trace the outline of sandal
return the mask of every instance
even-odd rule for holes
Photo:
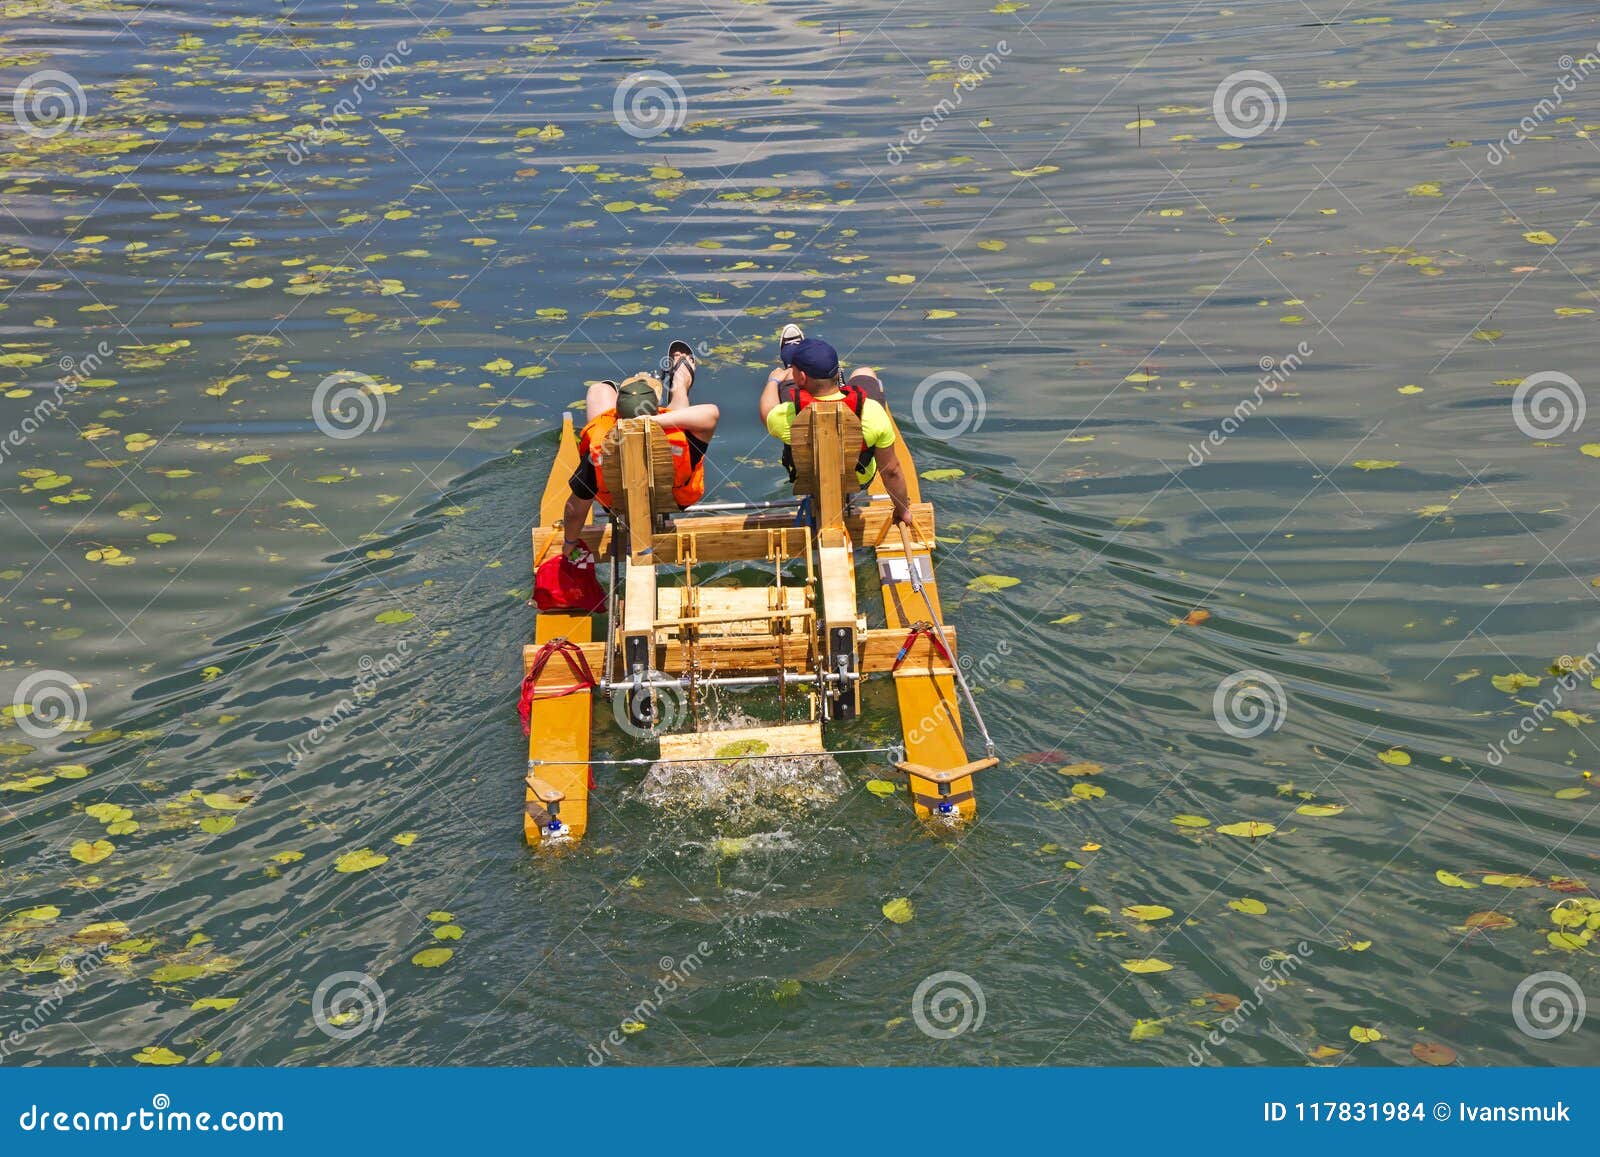
[[[667,356],[662,359],[661,366],[665,374],[665,385],[668,391],[672,389],[678,367],[686,363],[690,374],[690,379],[685,389],[687,393],[694,385],[696,368],[694,351],[688,343],[679,339],[674,339],[669,344]]]

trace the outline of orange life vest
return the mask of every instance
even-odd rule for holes
[[[686,509],[704,496],[704,459],[691,463],[691,451],[687,435],[682,430],[670,429],[665,431],[674,462],[673,496],[680,509]],[[616,423],[615,411],[611,411],[595,417],[582,428],[579,440],[579,453],[588,457],[594,468],[596,500],[608,509],[613,508],[613,498],[605,485],[602,468],[605,449]]]

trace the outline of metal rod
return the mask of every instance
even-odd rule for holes
[[[779,619],[811,619],[816,613],[806,606],[786,609],[755,612],[721,612],[678,618],[663,618],[655,620],[654,627],[659,629],[677,626],[702,625],[722,625]]]
[[[690,679],[685,677],[630,680],[616,683],[604,678],[597,686],[603,692],[651,688],[662,689],[673,688],[684,689],[690,685]],[[780,684],[779,676],[710,676],[693,680],[695,686],[776,686]],[[859,681],[863,676],[856,671],[842,675],[830,673],[810,674],[786,672],[783,677],[785,682],[802,684]]]
[[[694,507],[695,512],[708,511],[732,511],[743,510],[793,508],[800,504],[798,499],[768,501],[715,503],[696,503]]]
[[[928,611],[931,623],[938,633],[956,679],[984,741],[986,756],[994,757],[996,750],[973,695],[952,649],[945,628],[921,579],[912,552],[913,546],[909,532],[904,524],[899,524],[899,531],[908,572],[913,589],[920,595]]]
[[[645,766],[657,764],[672,764],[739,761],[760,758],[818,758],[845,755],[868,754],[892,754],[901,750],[896,747],[868,747],[850,749],[828,750],[812,752],[778,752],[690,758],[656,759],[645,757],[561,761],[529,759],[527,765],[530,769],[543,766],[581,766],[592,765],[615,766]],[[736,735],[733,730],[728,735]],[[700,734],[720,734],[714,732]]]

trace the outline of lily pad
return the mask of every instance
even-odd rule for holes
[[[882,905],[883,916],[895,924],[905,924],[914,918],[914,906],[911,900],[905,896],[888,901]]]
[[[1275,824],[1259,821],[1246,821],[1220,826],[1216,830],[1221,834],[1243,838],[1255,838],[1269,835],[1277,830]]]
[[[335,864],[335,871],[343,873],[352,873],[366,871],[378,867],[387,862],[388,856],[373,851],[369,848],[362,848],[339,856]]]
[[[1174,968],[1173,964],[1154,958],[1141,958],[1121,962],[1121,967],[1132,973],[1139,974],[1153,974],[1166,972]]]
[[[181,1064],[187,1058],[164,1047],[148,1046],[133,1055],[133,1060],[139,1064],[158,1066],[171,1066]]]

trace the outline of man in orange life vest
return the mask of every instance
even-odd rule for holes
[[[674,496],[681,508],[687,508],[704,495],[704,458],[720,417],[719,407],[711,403],[691,404],[688,397],[695,375],[695,357],[686,342],[674,341],[669,348],[668,397],[663,408],[657,386],[644,379],[631,379],[620,388],[610,380],[590,384],[587,395],[587,420],[579,439],[580,462],[570,479],[571,494],[564,510],[564,552],[576,563],[590,554],[580,536],[594,500],[611,509],[614,499],[607,491],[599,469],[606,443],[619,418],[649,417],[665,429],[674,458]]]
[[[885,407],[882,383],[872,369],[856,369],[848,381],[842,381],[836,349],[823,340],[805,338],[799,326],[787,324],[780,338],[780,359],[784,365],[769,375],[758,410],[769,433],[785,443],[784,463],[793,471],[788,448],[792,426],[799,412],[816,400],[841,400],[860,418],[865,448],[856,464],[856,480],[863,488],[879,473],[893,502],[895,523],[911,525],[911,511],[905,479],[895,451],[895,432]]]

